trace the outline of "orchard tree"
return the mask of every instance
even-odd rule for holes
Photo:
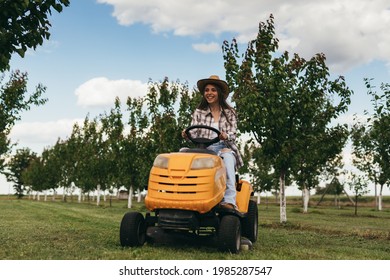
[[[382,211],[382,194],[384,186],[390,187],[390,113],[390,84],[386,83],[382,83],[380,87],[381,93],[377,93],[371,83],[372,80],[366,79],[366,86],[368,90],[368,94],[372,97],[372,101],[374,112],[372,116],[369,137],[371,140],[371,144],[373,148],[373,161],[375,165],[379,167],[378,182],[380,186],[378,205],[378,209]]]
[[[42,45],[45,39],[49,39],[50,35],[49,30],[51,26],[48,17],[52,12],[53,9],[60,13],[64,7],[69,6],[70,0],[16,0],[6,1],[0,1],[0,72],[9,69],[9,62],[13,53],[18,53],[22,58],[28,49],[35,49],[38,45]]]
[[[146,97],[146,101],[150,118],[150,122],[151,126],[148,134],[152,143],[154,146],[153,151],[155,155],[166,152],[178,151],[183,143],[183,139],[181,136],[181,132],[184,128],[179,127],[175,108],[175,104],[179,98],[179,93],[181,89],[181,85],[178,83],[172,83],[166,78],[161,82],[150,83],[148,93]],[[183,114],[189,110],[180,106]],[[186,116],[190,122],[191,118],[191,114]],[[181,119],[183,125],[185,119]]]
[[[119,183],[127,188],[129,194],[127,207],[132,208],[132,197],[135,187],[139,192],[145,186],[147,185],[148,175],[153,159],[154,152],[151,148],[150,138],[147,134],[149,124],[148,113],[143,110],[145,102],[144,98],[133,98],[129,97],[127,100],[127,109],[129,112],[128,127],[129,125],[129,132],[121,143],[122,156],[119,173]]]
[[[368,193],[368,181],[366,177],[362,175],[354,173],[350,173],[352,174],[349,174],[347,184],[348,184],[351,191],[353,191],[355,200],[354,202],[355,208],[355,215],[357,215],[358,203],[358,199],[365,194]]]
[[[100,192],[105,190],[109,184],[110,170],[109,154],[107,148],[107,141],[105,141],[105,136],[102,131],[100,120],[98,118],[91,120],[86,116],[82,130],[82,135],[81,148],[80,152],[81,156],[78,167],[81,171],[82,175],[81,181],[84,182],[84,191],[97,191],[97,199],[96,204],[100,205]]]
[[[51,187],[54,191],[53,200],[55,200],[56,190],[58,189],[55,187],[60,187],[64,186],[64,200],[67,189],[71,188],[72,184],[76,179],[76,175],[77,173],[76,169],[80,154],[80,148],[77,141],[78,139],[75,138],[75,132],[77,129],[75,125],[71,135],[67,140],[58,139],[56,143],[50,150],[50,157],[48,162],[56,168],[55,172],[58,181],[56,185],[52,185]],[[81,192],[79,198],[79,202],[81,202]]]
[[[358,121],[355,121],[351,131],[352,144],[354,157],[354,163],[360,170],[364,172],[367,176],[375,185],[375,193],[377,197],[376,187],[379,183],[380,188],[379,195],[376,200],[378,210],[382,210],[382,195],[383,187],[390,184],[390,97],[390,84],[382,84],[380,87],[382,93],[377,93],[374,86],[371,84],[372,80],[366,78],[365,82],[368,90],[368,94],[372,97],[371,101],[374,109],[373,113],[368,119],[366,123]]]
[[[298,159],[296,166],[292,167],[295,181],[299,187],[303,192],[303,212],[307,214],[308,210],[309,196],[310,189],[314,189],[319,184],[320,178],[324,171],[328,167],[328,163],[332,163],[341,153],[348,138],[349,133],[347,127],[343,125],[338,125],[329,129],[326,124],[321,125],[321,117],[311,123],[308,118],[307,122],[311,128],[315,127],[309,137],[302,136],[302,141],[306,141],[297,157]],[[335,108],[331,106],[327,108],[327,112],[333,114],[332,108]]]
[[[11,130],[17,121],[21,119],[21,112],[29,110],[31,105],[35,105],[38,106],[46,103],[47,99],[40,97],[45,92],[46,88],[42,85],[38,85],[33,93],[27,95],[27,80],[28,82],[27,74],[16,71],[11,73],[8,83],[3,83],[4,75],[0,76],[0,173],[4,168],[5,155],[10,152],[12,145],[8,137]]]
[[[36,191],[38,193],[47,191],[51,189],[56,190],[58,186],[60,179],[60,172],[59,163],[54,156],[53,149],[48,148],[43,151],[41,156],[34,158],[26,169],[22,173],[23,181],[25,185],[30,187],[32,191]],[[45,201],[47,197],[45,194]]]
[[[44,185],[45,175],[43,164],[40,157],[36,157],[30,161],[29,166],[22,171],[22,179],[25,186],[30,188],[30,190],[35,191],[40,191],[42,190],[40,188]]]
[[[325,188],[322,188],[318,186],[316,188],[316,194],[322,194],[321,197],[317,203],[317,207],[321,203],[323,199],[326,194],[335,194],[335,207],[339,206],[339,198],[342,193],[344,193],[354,205],[354,201],[350,197],[344,188],[346,171],[344,168],[344,164],[342,158],[342,153],[336,156],[332,161],[328,161],[320,176],[322,181],[327,182]]]
[[[120,178],[123,166],[123,160],[129,160],[123,153],[122,147],[124,139],[124,125],[122,119],[123,115],[121,110],[121,106],[119,98],[116,98],[115,101],[114,108],[111,109],[109,114],[106,113],[100,117],[101,127],[101,132],[103,136],[105,143],[106,150],[105,151],[106,157],[106,161],[108,176],[107,180],[108,188],[110,195],[110,206],[111,204],[111,196],[114,187],[119,188],[121,183]]]
[[[245,143],[243,151],[244,166],[248,165],[246,172],[243,173],[249,173],[251,183],[254,187],[255,191],[259,193],[274,190],[278,185],[278,179],[272,169],[272,165],[268,158],[264,157],[263,150],[253,143]],[[240,169],[241,172],[244,171]]]
[[[96,190],[97,184],[98,176],[103,174],[97,174],[101,171],[96,168],[98,155],[96,150],[97,148],[95,140],[99,137],[97,134],[97,126],[96,119],[91,121],[87,115],[82,125],[74,124],[71,137],[72,140],[75,146],[73,157],[75,161],[74,164],[74,173],[72,176],[72,180],[67,181],[68,185],[63,184],[64,190],[64,195],[73,183],[79,188],[82,193],[88,193]]]
[[[58,155],[57,150],[53,147],[49,148],[45,148],[41,156],[41,160],[43,167],[43,172],[44,181],[42,186],[38,186],[38,190],[43,191],[51,190],[55,191],[60,186],[62,177],[62,171],[63,159]]]
[[[235,103],[239,120],[238,127],[242,133],[251,133],[261,149],[264,156],[271,164],[274,171],[279,179],[280,199],[280,219],[282,223],[287,221],[286,210],[285,184],[289,175],[297,175],[299,169],[303,170],[304,165],[318,166],[325,163],[315,145],[316,141],[328,139],[332,133],[327,127],[332,120],[347,109],[352,93],[346,86],[342,76],[333,81],[329,79],[329,70],[325,62],[325,54],[317,54],[307,61],[295,54],[291,57],[287,51],[277,57],[278,45],[278,40],[275,36],[273,16],[271,15],[266,23],[260,22],[257,38],[249,42],[247,49],[243,56],[241,64],[237,41],[233,40],[230,45],[226,40],[223,45],[223,50],[227,80],[234,92],[233,99]],[[335,106],[331,104],[332,96],[339,98],[340,102]],[[312,157],[318,162],[309,162],[308,157]],[[334,139],[335,142],[343,142],[339,139]]]
[[[10,160],[7,164],[7,170],[5,173],[8,182],[12,182],[14,183],[13,187],[18,198],[22,198],[26,189],[24,188],[26,187],[23,178],[23,172],[29,167],[33,160],[37,160],[37,155],[28,148],[24,148],[22,149],[18,149],[15,154]]]

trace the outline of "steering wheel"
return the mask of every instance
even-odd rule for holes
[[[220,141],[219,135],[220,137],[221,132],[217,129],[216,128],[204,125],[194,125],[187,128],[186,128],[185,132],[189,140],[195,144],[201,147],[207,147],[211,145]],[[195,129],[200,129],[198,128],[206,129],[214,132],[217,133],[217,137],[213,138],[214,139],[205,138],[199,137],[201,138],[193,138],[189,132]]]

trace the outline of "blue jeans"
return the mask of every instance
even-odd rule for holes
[[[236,198],[235,175],[235,170],[236,160],[234,155],[232,151],[230,150],[225,152],[221,152],[221,150],[225,149],[227,147],[223,141],[214,144],[208,147],[207,149],[211,150],[217,153],[223,160],[225,165],[226,171],[226,177],[227,175],[226,184],[227,186],[223,200],[224,203],[230,203],[234,205],[236,205]]]

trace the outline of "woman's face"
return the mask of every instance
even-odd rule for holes
[[[213,84],[209,84],[205,86],[204,91],[204,96],[206,100],[209,104],[218,104],[219,102],[218,94],[218,90],[217,90],[216,86],[212,85]]]

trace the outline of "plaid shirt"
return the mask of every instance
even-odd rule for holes
[[[236,168],[239,168],[244,164],[237,146],[235,143],[237,126],[237,119],[234,110],[225,110],[223,115],[221,108],[221,112],[218,124],[218,128],[221,132],[225,132],[228,136],[228,140],[224,140],[227,147],[231,149],[234,153],[236,160]],[[207,110],[196,109],[192,116],[191,125],[203,125],[212,126],[213,118],[210,108],[207,108]],[[197,138],[207,138],[211,139],[213,131],[205,129],[198,129],[193,131]]]

